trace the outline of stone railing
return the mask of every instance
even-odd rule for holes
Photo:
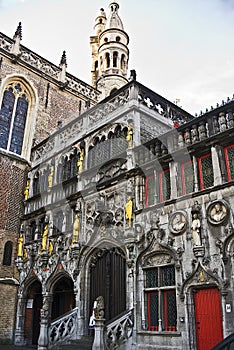
[[[203,142],[208,145],[215,138],[226,138],[230,132],[233,133],[234,129],[234,100],[230,100],[226,104],[195,118],[189,122],[174,129],[158,137],[151,140],[135,149],[135,159],[137,164],[144,164],[154,159],[169,155],[185,148],[193,147],[197,144]]]
[[[30,66],[34,69],[38,70],[49,77],[56,80],[60,84],[60,80],[61,68],[50,62],[28,49],[22,45],[20,45],[20,52],[17,58],[18,62],[23,62]],[[66,89],[78,94],[81,94],[89,99],[94,102],[97,102],[100,94],[100,92],[95,89],[91,86],[82,81],[70,74],[66,72],[66,82],[63,84]],[[2,33],[0,33],[0,49],[7,51],[8,55],[12,52],[12,48],[15,41],[11,39]]]
[[[106,349],[111,350],[112,350],[116,349],[126,342],[132,335],[134,321],[133,320],[133,309],[130,310],[125,312],[109,323],[106,324],[105,337],[105,343]]]
[[[71,311],[67,313],[60,318],[58,318],[52,322],[49,328],[49,348],[53,348],[56,344],[67,341],[68,340],[72,338],[75,334],[77,329],[78,315],[78,308],[76,308]]]

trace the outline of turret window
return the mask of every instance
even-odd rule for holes
[[[122,41],[121,40],[121,39],[118,35],[116,38],[117,43],[118,42]]]
[[[106,68],[109,68],[110,66],[110,54],[108,53],[106,53]]]
[[[28,110],[28,94],[21,84],[17,83],[12,83],[7,86],[4,92],[1,106],[0,115],[0,147],[7,150],[20,155],[22,151],[25,127]]]
[[[113,54],[113,67],[115,67],[116,69],[117,65],[118,53],[116,50]]]
[[[3,261],[3,265],[6,266],[10,266],[11,264],[12,259],[12,255],[13,243],[11,241],[7,241],[4,247]]]

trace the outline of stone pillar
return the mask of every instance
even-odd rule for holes
[[[218,146],[212,146],[211,148],[212,162],[214,174],[214,186],[222,184],[222,176],[220,166],[218,152]]]
[[[40,329],[40,333],[38,341],[38,350],[47,350],[48,348],[49,343],[48,330],[50,322],[51,308],[51,306],[52,296],[48,294],[43,296],[43,307],[41,310],[41,316]]]
[[[25,315],[26,299],[20,294],[18,294],[18,301],[17,310],[16,321],[15,338],[15,342],[14,340],[15,345],[20,346],[21,346],[25,345],[24,334],[24,325]]]
[[[94,336],[94,340],[92,348],[92,350],[105,350],[104,336],[104,332],[105,320],[104,318],[95,318],[95,322],[94,329],[95,333]]]

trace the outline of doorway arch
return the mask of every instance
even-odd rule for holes
[[[105,312],[105,319],[108,321],[120,314],[122,312],[126,310],[126,261],[125,257],[123,253],[120,249],[115,248],[111,249],[99,249],[96,253],[91,260],[90,267],[90,306],[89,311],[91,316],[94,302],[98,296],[103,296],[104,300]]]
[[[25,324],[24,328],[25,336],[26,341],[28,344],[37,345],[40,331],[40,311],[42,308],[42,304],[43,300],[42,295],[42,287],[40,282],[39,281],[35,281],[29,286],[28,290],[27,295],[25,315]]]
[[[71,278],[70,278],[63,276],[54,284],[53,291],[53,298],[51,314],[51,320],[53,320],[61,316],[67,312],[72,310],[75,306],[74,284]]]

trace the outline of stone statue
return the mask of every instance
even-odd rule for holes
[[[79,239],[80,224],[79,217],[78,213],[76,213],[74,221],[73,228],[72,243],[77,243]]]
[[[126,218],[128,221],[128,226],[131,227],[133,216],[133,202],[131,196],[128,196],[128,201],[125,206]]]
[[[104,298],[102,296],[98,296],[100,297],[97,297],[96,302],[95,314],[95,318],[103,318],[104,316]]]
[[[201,235],[200,231],[201,227],[201,223],[197,212],[193,212],[195,213],[192,213],[192,223],[191,228],[192,232],[193,242],[195,246],[200,246],[201,244]]]
[[[25,201],[28,200],[29,194],[30,182],[29,178],[26,183],[26,185],[24,191],[24,199]]]
[[[41,251],[43,251],[47,250],[47,242],[49,230],[49,226],[47,223],[44,228],[44,230],[42,236],[42,242]]]
[[[50,189],[53,185],[54,170],[54,169],[53,165],[50,169],[50,173],[48,177],[48,186]]]
[[[23,257],[23,250],[24,238],[21,232],[20,235],[18,239],[17,255],[19,257]]]
[[[133,127],[131,123],[128,128],[128,132],[126,138],[126,139],[128,143],[128,148],[132,148],[133,144]]]

